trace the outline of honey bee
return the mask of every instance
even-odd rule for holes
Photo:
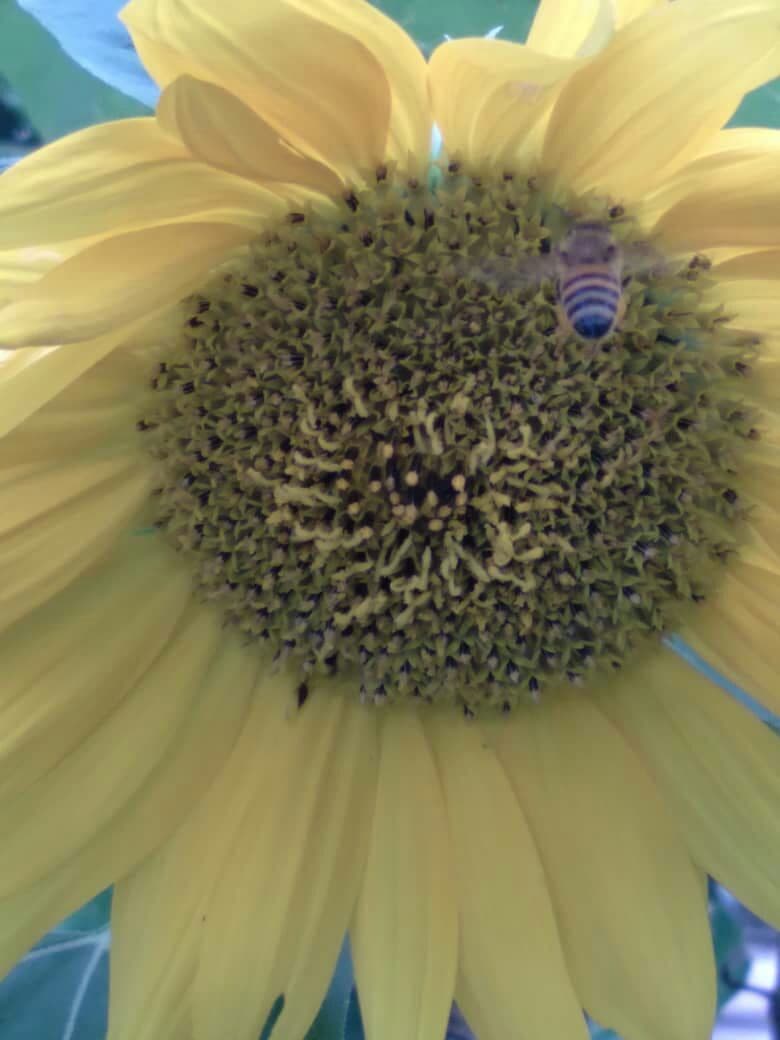
[[[549,280],[555,284],[560,337],[566,337],[571,333],[594,346],[610,335],[622,322],[626,309],[625,287],[634,273],[663,270],[665,261],[650,243],[620,244],[608,224],[596,221],[579,221],[574,223],[549,253],[526,258],[516,263],[507,258],[502,268],[495,259],[490,266],[478,267],[475,273],[482,281],[496,280],[501,290]]]

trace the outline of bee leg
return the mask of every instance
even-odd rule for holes
[[[627,309],[627,298],[625,293],[620,296],[616,310],[616,316],[613,328],[617,330],[621,325]]]
[[[555,334],[556,344],[560,346],[569,338],[573,330],[569,322],[564,309],[559,302],[556,306],[557,325]]]

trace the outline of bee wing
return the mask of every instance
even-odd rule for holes
[[[537,284],[546,279],[555,279],[555,260],[552,254],[542,254],[536,256],[517,258],[512,257],[474,258],[461,258],[456,267],[460,276],[466,278],[474,278],[485,283],[495,285],[499,291],[505,292],[517,288]]]
[[[661,275],[669,271],[669,262],[659,251],[655,246],[648,242],[636,242],[622,245],[621,250],[625,274],[656,274]]]

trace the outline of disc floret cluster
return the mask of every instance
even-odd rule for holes
[[[593,350],[560,330],[551,283],[508,288],[482,275],[551,248],[553,206],[535,181],[511,172],[478,176],[450,163],[428,184],[405,180],[382,167],[370,187],[347,192],[335,211],[292,213],[189,300],[179,337],[166,347],[140,427],[158,467],[157,526],[191,564],[196,585],[248,639],[300,663],[301,673],[353,674],[364,696],[382,702],[408,697],[457,702],[469,713],[489,704],[504,709],[558,681],[580,683],[599,669],[620,668],[643,642],[669,631],[687,608],[706,597],[735,543],[743,510],[738,491],[740,446],[755,433],[740,394],[756,343],[731,331],[726,316],[701,306],[707,263],[697,258],[626,284],[626,315],[617,331]],[[582,215],[613,222],[617,238],[634,233],[618,208],[580,200]]]

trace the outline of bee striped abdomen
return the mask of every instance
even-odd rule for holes
[[[580,271],[562,281],[560,288],[560,302],[567,319],[576,333],[586,339],[600,339],[610,332],[615,322],[622,291],[620,282],[611,272],[605,271]]]

